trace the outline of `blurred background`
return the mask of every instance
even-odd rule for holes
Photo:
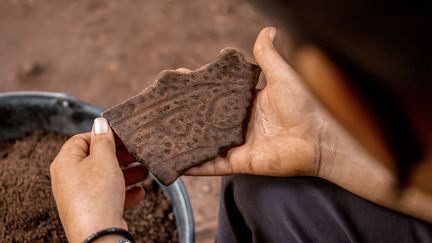
[[[215,60],[220,50],[228,46],[237,47],[252,61],[252,49],[255,38],[260,29],[271,24],[247,2],[243,0],[200,0],[196,1],[180,0],[119,0],[1,0],[0,5],[0,92],[36,90],[43,91],[64,92],[84,101],[104,108],[108,108],[139,92],[151,84],[158,73],[163,70],[183,67],[194,69]],[[213,242],[217,218],[220,177],[183,177],[192,203],[196,226],[196,242]]]

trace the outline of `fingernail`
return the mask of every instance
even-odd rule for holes
[[[271,29],[269,33],[269,36],[272,41],[274,40],[277,30],[275,27],[270,27]]]
[[[105,118],[101,117],[99,117],[94,120],[94,133],[97,134],[107,133],[109,131],[109,127],[108,122]]]

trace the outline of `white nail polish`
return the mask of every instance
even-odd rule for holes
[[[101,117],[99,117],[94,120],[94,133],[97,134],[107,133],[109,131],[109,127],[108,123],[106,119]]]

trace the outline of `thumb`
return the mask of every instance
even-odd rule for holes
[[[185,175],[194,176],[219,176],[235,174],[241,173],[250,174],[254,174],[250,153],[250,147],[248,144],[244,144],[244,145],[230,149],[226,157],[217,157],[212,160],[191,168],[184,173]]]
[[[95,156],[101,159],[106,158],[111,158],[116,156],[115,143],[113,133],[106,119],[102,117],[97,117],[94,121],[91,138],[90,149],[90,155]]]
[[[258,35],[253,48],[253,53],[255,60],[260,67],[262,69],[268,84],[279,82],[280,81],[298,79],[296,72],[290,67],[280,55],[274,46],[273,41],[276,35],[277,30],[273,27],[268,27],[261,30],[261,31]]]

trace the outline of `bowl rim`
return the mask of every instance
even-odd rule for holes
[[[156,180],[163,191],[166,197],[170,200],[173,205],[173,211],[176,217],[176,226],[179,233],[179,242],[184,243],[191,243],[195,242],[194,222],[193,213],[187,191],[181,178],[178,178],[174,183],[168,186],[164,186]],[[93,116],[98,117],[103,111],[103,109],[94,105],[81,101],[73,96],[60,92],[36,91],[15,91],[11,92],[0,92],[0,101],[3,99],[11,100],[9,99],[30,99],[34,101],[34,99],[54,99],[73,103],[77,105],[86,112]],[[177,217],[177,215],[183,215],[183,218]]]

